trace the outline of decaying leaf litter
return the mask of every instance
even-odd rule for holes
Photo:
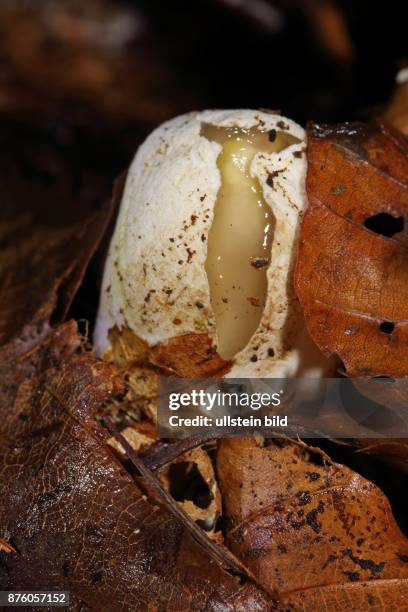
[[[127,365],[107,363],[95,358],[78,333],[75,322],[55,323],[63,318],[88,261],[107,225],[107,208],[89,222],[94,232],[82,231],[74,225],[43,234],[27,219],[20,235],[7,219],[2,227],[2,278],[1,412],[2,482],[0,576],[2,589],[64,588],[72,592],[71,609],[99,609],[102,600],[106,610],[163,609],[253,610],[341,609],[388,609],[391,604],[402,609],[407,592],[408,543],[393,518],[387,499],[376,486],[350,469],[332,461],[323,451],[296,441],[265,441],[260,439],[198,440],[186,447],[185,442],[156,443],[147,425],[125,418],[136,389],[128,381]],[[312,132],[308,153],[310,160],[325,155],[327,183],[315,181],[309,169],[308,184],[309,208],[301,234],[307,236],[315,213],[330,215],[332,198],[342,198],[340,205],[347,206],[348,183],[344,190],[330,184],[330,155],[344,158],[343,182],[351,181],[355,192],[361,184],[394,186],[392,213],[375,191],[376,210],[346,211],[332,221],[348,225],[345,234],[351,246],[358,243],[352,257],[361,253],[361,230],[366,238],[370,228],[361,229],[363,215],[388,214],[406,219],[406,195],[403,177],[407,162],[405,145],[384,126],[363,128],[364,162],[343,128]],[[301,253],[312,244],[301,242],[298,264],[297,288],[313,338],[324,352],[338,352],[351,376],[355,373],[361,329],[346,335],[318,325],[321,307],[310,301],[301,271],[319,259],[332,282],[347,282],[350,260],[326,252],[320,239],[320,254],[315,250],[312,258]],[[369,318],[370,327],[382,320],[393,322],[399,334],[385,341],[377,328],[369,337],[373,350],[364,366],[371,374],[378,373],[379,354],[385,355],[389,376],[395,362],[401,364],[404,304],[402,299]],[[205,532],[205,513],[198,513],[193,501],[173,499],[168,466],[173,461],[196,465],[216,517],[211,531]],[[369,235],[385,258],[390,248],[397,253],[395,272],[401,274],[405,246],[403,233],[394,239]],[[132,427],[145,441],[137,451],[127,444],[119,430]],[[139,402],[135,415],[147,422],[152,417]],[[375,268],[374,287],[382,276]]]

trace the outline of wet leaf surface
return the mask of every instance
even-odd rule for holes
[[[50,589],[65,588],[91,608],[109,610],[140,610],[144,609],[171,610],[211,609],[228,610],[267,609],[267,595],[250,581],[243,584],[197,543],[185,525],[162,504],[149,501],[106,443],[107,432],[92,417],[114,395],[121,391],[122,383],[114,367],[96,359],[84,350],[73,323],[68,323],[50,333],[34,350],[23,352],[19,343],[6,345],[0,355],[2,392],[0,409],[2,416],[0,451],[1,463],[0,478],[3,501],[0,512],[1,539],[15,549],[17,553],[1,551],[2,589]]]

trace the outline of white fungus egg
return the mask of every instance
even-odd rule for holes
[[[277,114],[248,110],[196,112],[177,117],[158,127],[140,147],[128,172],[117,221],[106,263],[94,339],[99,355],[111,350],[115,336],[139,346],[139,359],[182,376],[219,375],[230,377],[257,377],[322,376],[329,370],[331,364],[316,348],[307,332],[302,311],[294,292],[292,279],[301,217],[306,204],[305,181],[306,167],[304,130],[294,122]]]

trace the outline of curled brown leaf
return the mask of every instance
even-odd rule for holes
[[[392,515],[388,501],[376,486],[348,468],[333,462],[323,452],[303,444],[287,441],[271,441],[266,443],[261,439],[228,439],[220,442],[217,460],[217,467],[228,523],[226,534],[226,543],[257,577],[262,585],[277,592],[279,610],[310,610],[325,609],[335,612],[347,609],[354,610],[399,608],[408,591],[408,542],[399,529]]]
[[[342,360],[349,376],[408,376],[408,143],[393,129],[381,121],[374,125],[348,124],[333,126],[309,126],[307,156],[308,156],[307,191],[309,203],[302,224],[295,278],[296,291],[304,309],[307,325],[315,342],[325,354],[337,354]]]

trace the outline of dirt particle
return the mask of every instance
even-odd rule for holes
[[[257,307],[261,307],[262,304],[261,303],[259,299],[259,298],[250,297],[246,299],[250,302],[250,303],[252,306]]]
[[[337,555],[333,554],[330,554],[325,562],[322,567],[322,570],[326,569],[329,564],[332,563],[338,559]],[[317,535],[316,540],[320,541],[322,539],[318,537]]]
[[[373,560],[360,558],[352,554],[352,549],[346,549],[342,552],[344,556],[348,556],[355,564],[359,565],[362,569],[369,570],[374,574],[380,573],[383,569],[385,565],[385,562],[375,563]]]
[[[278,549],[279,553],[284,554],[288,552],[288,551],[287,547],[281,544],[280,543],[277,547],[277,551]]]
[[[62,569],[63,575],[64,577],[68,577],[70,572],[70,569],[69,564],[66,560],[62,565]]]
[[[358,572],[345,571],[344,573],[348,578],[350,581],[354,582],[358,581],[360,577],[359,576]]]
[[[250,262],[251,266],[252,266],[257,269],[261,269],[269,264],[269,258],[257,257],[253,257],[255,258],[251,258]]]
[[[307,477],[308,477],[311,482],[318,480],[320,478],[320,474],[316,472],[306,472]]]
[[[268,134],[269,143],[270,142],[274,142],[276,139],[277,133],[276,129],[271,129]]]
[[[330,192],[333,195],[340,195],[346,191],[346,189],[344,185],[340,183],[340,184],[337,185],[333,187],[332,188]]]
[[[317,507],[309,512],[306,516],[306,521],[309,526],[317,533],[320,533],[322,525],[319,523],[317,519],[317,515],[318,513],[322,513],[324,509],[324,505],[322,501],[320,501]]]
[[[301,506],[307,505],[312,501],[312,497],[308,491],[301,491],[297,493],[296,492],[296,497],[297,497]]]
[[[190,263],[193,257],[196,252],[195,250],[191,250],[188,246],[186,249],[188,255],[187,259],[187,263]]]
[[[149,290],[149,291],[146,295],[144,299],[145,304],[150,302],[151,294],[155,293],[155,290],[153,289],[151,290]]]
[[[297,530],[304,526],[304,521],[291,521],[290,524],[293,529]]]
[[[92,584],[97,585],[95,584],[99,584],[102,580],[102,572],[96,572],[92,575],[91,580]]]
[[[287,169],[283,169],[279,170],[276,170],[271,173],[269,173],[267,178],[266,183],[269,187],[274,188],[274,180],[278,175],[286,170]]]

